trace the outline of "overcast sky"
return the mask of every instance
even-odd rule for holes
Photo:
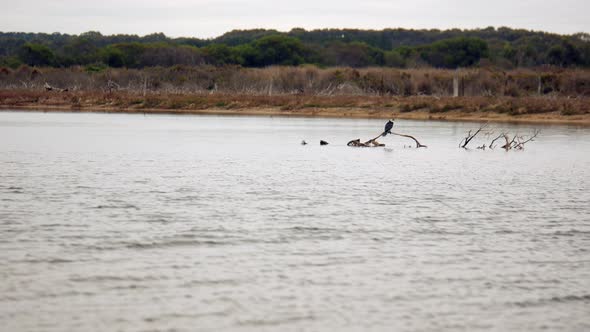
[[[492,26],[504,26],[569,34],[579,32],[590,32],[590,0],[562,0],[558,1],[536,0],[451,0],[445,1],[423,0],[275,0],[271,1],[253,0],[247,1],[231,0],[53,0],[0,0],[0,31],[48,32],[79,33],[92,30],[107,34],[123,33],[144,35],[155,32],[162,32],[170,36],[215,37],[233,29],[270,28],[287,31],[294,27],[309,29],[324,28],[351,28],[376,29],[401,27],[406,28],[472,28]]]

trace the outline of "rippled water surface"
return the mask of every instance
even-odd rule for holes
[[[396,121],[395,131],[416,135],[428,149],[406,148],[412,142],[397,136],[381,139],[387,148],[348,148],[345,143],[354,138],[368,139],[379,133],[385,121],[375,120],[101,114],[68,114],[1,112],[0,121],[0,331],[194,331],[217,330],[256,331],[264,330],[501,331],[590,331],[590,129],[562,126],[537,126],[542,134],[523,151],[462,150],[456,147],[466,131],[478,125],[467,123]],[[528,135],[532,126],[494,125],[496,133],[502,129]],[[320,148],[320,138],[332,143]],[[299,145],[303,138],[311,144]]]

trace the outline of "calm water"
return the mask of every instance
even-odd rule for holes
[[[217,330],[256,331],[322,330],[429,331],[582,331],[590,329],[590,129],[562,126],[537,126],[543,133],[521,152],[462,150],[456,147],[465,132],[478,124],[433,122],[396,121],[395,131],[416,135],[429,149],[403,148],[412,142],[400,137],[385,137],[386,148],[364,149],[347,147],[345,142],[356,138],[367,139],[377,135],[386,121],[293,118],[30,113],[0,112],[0,331],[194,331]],[[532,126],[495,125],[513,132],[530,133]],[[320,148],[320,138],[332,143]],[[298,144],[305,138],[311,145]]]

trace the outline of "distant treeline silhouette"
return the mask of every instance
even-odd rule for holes
[[[209,65],[217,66],[234,65],[246,67],[264,67],[274,65],[293,66],[311,64],[321,67],[347,67],[446,68],[469,67],[479,65],[491,65],[506,69],[547,65],[563,67],[590,67],[590,35],[586,33],[564,35],[542,32],[490,27],[485,29],[463,30],[418,30],[396,29],[375,30],[329,29],[308,31],[297,28],[287,32],[260,29],[248,30],[234,30],[214,39],[182,38],[170,38],[161,33],[150,34],[142,37],[135,35],[113,35],[107,36],[91,31],[79,35],[11,32],[0,32],[0,66],[16,68],[22,65],[53,67],[87,66],[91,70],[100,71],[107,67],[139,68],[160,66],[167,67],[178,65],[192,66]]]

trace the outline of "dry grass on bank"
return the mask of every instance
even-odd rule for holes
[[[193,113],[228,113],[245,114],[260,113],[313,116],[374,117],[386,117],[452,119],[478,118],[517,119],[559,119],[573,122],[590,120],[590,98],[506,97],[437,97],[415,96],[408,97],[386,96],[347,96],[263,95],[232,95],[216,93],[200,94],[175,94],[149,93],[145,95],[125,92],[89,92],[85,91],[65,92],[29,90],[0,90],[0,107],[5,109],[14,108],[44,108],[67,110],[82,110],[140,112]]]
[[[472,68],[459,71],[439,69],[414,69],[376,68],[355,69],[349,68],[329,68],[323,69],[311,66],[254,68],[201,66],[193,67],[176,66],[164,68],[158,67],[139,69],[121,69],[109,68],[96,71],[81,67],[63,68],[35,68],[23,66],[15,70],[0,67],[0,89],[13,90],[43,90],[45,84],[72,91],[114,91],[132,93],[169,94],[205,94],[210,93],[232,95],[374,96],[428,96],[445,97],[453,95],[453,79],[457,74],[461,82],[461,95],[472,97],[520,97],[543,96],[578,98],[590,96],[590,70],[549,67],[505,71],[494,68]]]

